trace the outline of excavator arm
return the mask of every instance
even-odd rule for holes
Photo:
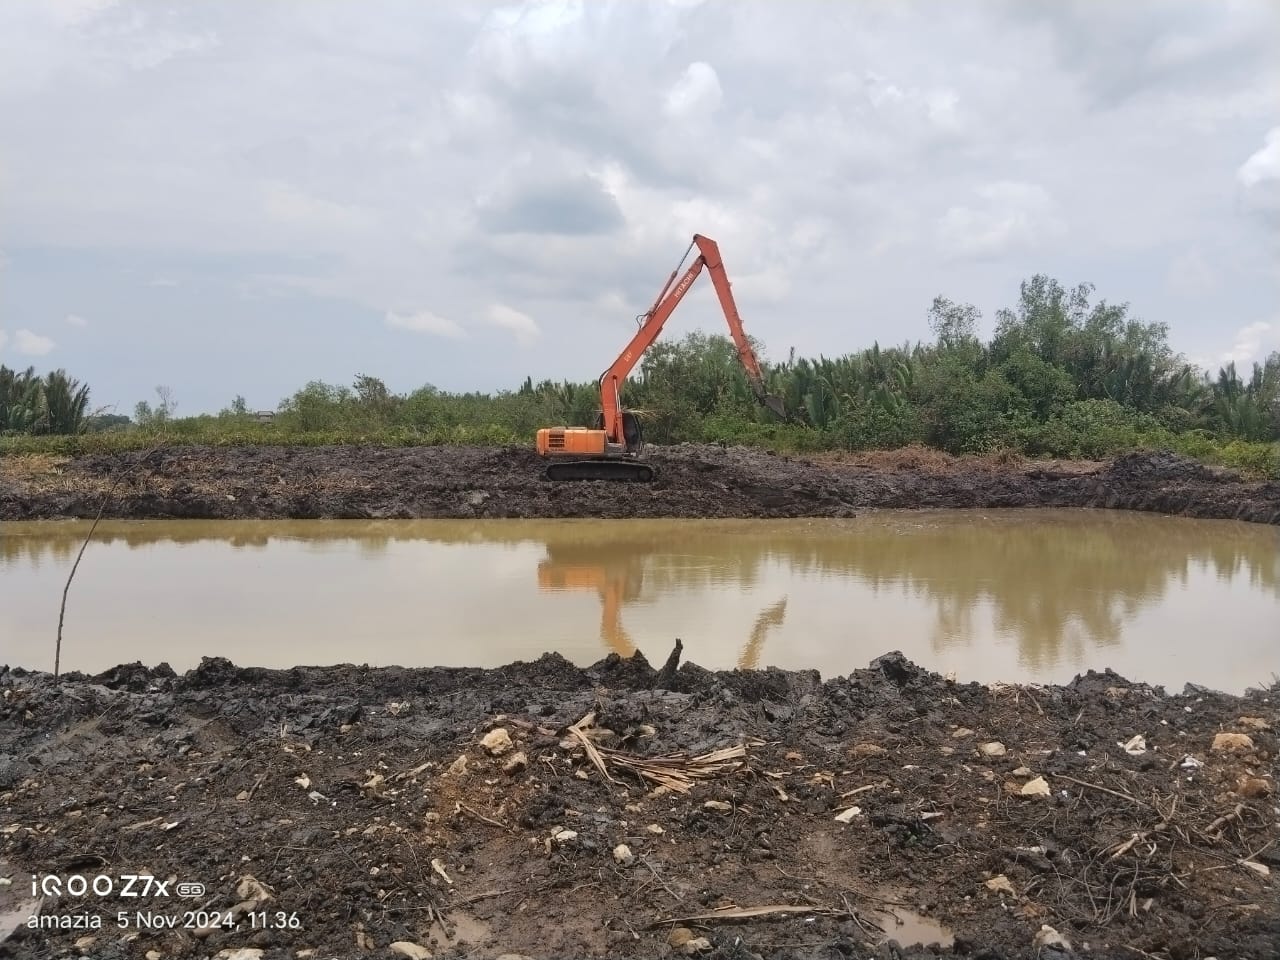
[[[549,427],[537,431],[537,453],[552,460],[544,475],[550,480],[652,480],[656,474],[652,465],[637,461],[642,445],[638,419],[622,405],[621,386],[652,344],[701,272],[708,270],[749,383],[756,398],[783,419],[788,419],[781,399],[768,395],[760,364],[745,333],[716,242],[696,234],[678,265],[670,276],[649,311],[641,315],[639,328],[621,353],[599,379],[601,406],[600,420],[594,428]],[[696,246],[698,255],[682,274],[681,269]]]
[[[670,317],[704,268],[708,271],[752,390],[757,399],[784,419],[786,415],[781,399],[768,395],[759,361],[745,333],[718,246],[714,240],[695,234],[684,256],[670,276],[632,339],[600,379],[603,428],[610,442],[625,444],[621,385],[656,339]],[[695,246],[699,254],[681,276],[679,271]]]

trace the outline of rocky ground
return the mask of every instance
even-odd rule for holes
[[[754,449],[699,445],[652,448],[647,455],[660,471],[654,484],[556,483],[541,479],[543,464],[530,448],[174,447],[151,452],[68,457],[0,457],[0,521],[96,516],[105,501],[103,516],[117,518],[249,518],[686,517],[717,518],[848,516],[872,508],[1074,506],[1120,508],[1280,524],[1280,483],[1245,482],[1236,474],[1167,453],[1133,453],[1107,464],[1018,461],[951,457],[920,449],[865,455],[792,458]]]
[[[265,671],[210,658],[182,677],[165,667],[122,666],[95,678],[0,670],[0,957],[231,958],[579,957],[854,958],[1115,956],[1166,960],[1280,958],[1280,814],[1274,783],[1280,684],[1236,698],[1193,687],[1175,695],[1103,673],[1056,688],[956,684],[891,654],[844,678],[775,671],[710,673],[690,664],[657,672],[637,657],[579,669],[556,655],[495,670],[334,667]],[[65,892],[71,876],[103,877],[101,894]],[[204,891],[180,898],[177,883],[203,883]],[[157,877],[161,892],[128,876]]]

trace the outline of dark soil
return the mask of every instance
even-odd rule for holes
[[[671,939],[706,937],[704,957],[730,958],[1056,957],[1058,949],[1033,943],[1046,926],[1092,957],[1280,958],[1280,837],[1274,781],[1280,686],[1235,697],[1190,687],[1179,695],[1092,672],[1062,687],[956,685],[891,653],[846,678],[774,671],[712,673],[685,663],[665,690],[645,661],[611,658],[583,671],[556,655],[495,670],[338,667],[264,671],[210,658],[184,676],[134,663],[93,678],[0,671],[0,879],[0,956],[30,958],[397,958],[418,945],[438,957],[683,957]],[[100,917],[103,929],[29,929],[30,874],[155,877],[206,884],[193,899],[48,895],[38,909],[44,918]],[[675,772],[697,773],[687,794],[645,781],[625,762],[669,756]],[[232,926],[182,930],[185,910],[232,912]],[[606,780],[569,727],[594,713],[584,737],[605,753]],[[690,767],[688,758],[735,746],[744,752],[718,768]],[[490,757],[480,740],[499,727],[515,742],[507,753]],[[795,912],[738,918],[721,907],[793,906]],[[176,930],[137,929],[137,914],[178,919]],[[405,503],[437,503],[421,491],[434,481],[406,481]],[[1233,752],[1212,747],[1222,731],[1248,736]],[[811,469],[778,460],[778,470],[817,482]],[[195,455],[166,455],[165,464],[217,462]],[[1023,795],[1042,776],[1050,796]],[[1133,476],[1133,464],[1110,468],[1109,477]],[[386,463],[421,463],[419,451]],[[253,928],[260,916],[284,928]],[[911,912],[899,927],[888,910]],[[856,804],[847,824],[835,815]]]
[[[841,517],[872,508],[1073,506],[1116,508],[1280,524],[1280,484],[1243,481],[1239,475],[1169,453],[1132,453],[1107,464],[1018,462],[952,458],[924,451],[810,461],[747,448],[685,445],[652,449],[647,455],[660,471],[654,483],[550,482],[542,478],[543,462],[529,448],[175,447],[150,453],[0,459],[0,521],[96,516],[108,490],[115,490],[102,515],[111,518],[283,518],[655,517],[728,518]]]

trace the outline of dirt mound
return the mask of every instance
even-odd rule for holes
[[[892,652],[850,675],[822,681],[814,672],[709,671],[685,662],[665,687],[651,664],[614,656],[583,670],[554,655],[493,670],[340,667],[261,671],[211,657],[184,675],[131,663],[92,678],[0,670],[0,849],[3,907],[29,912],[29,875],[52,875],[34,926],[0,917],[0,956],[128,958],[349,956],[528,957],[1049,957],[1056,937],[1095,957],[1278,957],[1280,829],[1273,812],[1280,686],[1235,697],[1193,687],[1175,695],[1103,671],[1057,687],[954,684]],[[170,895],[139,899],[57,886],[70,877],[155,876]],[[201,893],[178,897],[176,883],[203,884]]]
[[[1164,451],[1127,454],[1108,465],[1019,462],[951,457],[924,450],[806,460],[749,448],[688,444],[652,449],[648,456],[659,472],[654,484],[556,483],[542,479],[543,462],[527,447],[484,448],[240,447],[180,447],[142,454],[91,455],[68,460],[0,461],[0,521],[96,516],[106,492],[120,479],[103,515],[115,518],[427,518],[688,517],[692,518],[845,517],[866,509],[915,507],[968,508],[1046,506],[1109,507],[1280,524],[1280,485],[1244,482],[1237,476]]]

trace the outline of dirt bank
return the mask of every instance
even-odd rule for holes
[[[500,669],[239,668],[212,658],[180,678],[166,667],[123,666],[95,678],[0,671],[0,878],[0,928],[30,911],[32,873],[110,878],[114,892],[76,896],[49,890],[39,908],[47,929],[0,930],[0,956],[31,958],[336,957],[663,957],[1049,957],[1055,934],[1097,957],[1280,957],[1279,836],[1274,779],[1280,686],[1235,698],[1192,688],[1178,695],[1094,673],[1059,688],[956,685],[891,653],[852,675],[821,682],[816,673],[671,671],[613,657],[583,671],[555,655]],[[121,898],[127,876],[159,877],[169,896]],[[204,893],[179,899],[177,882],[204,883]]]
[[[0,461],[0,521],[96,516],[105,492],[121,480],[103,515],[118,518],[259,518],[674,517],[715,518],[848,516],[864,509],[898,507],[1092,506],[1280,524],[1280,484],[1243,482],[1238,475],[1168,453],[1132,453],[1109,463],[1009,463],[913,451],[812,460],[775,456],[760,450],[706,445],[654,448],[648,456],[661,470],[654,484],[553,483],[541,479],[542,462],[528,448],[177,447],[150,454],[91,455],[74,458],[5,458]]]

